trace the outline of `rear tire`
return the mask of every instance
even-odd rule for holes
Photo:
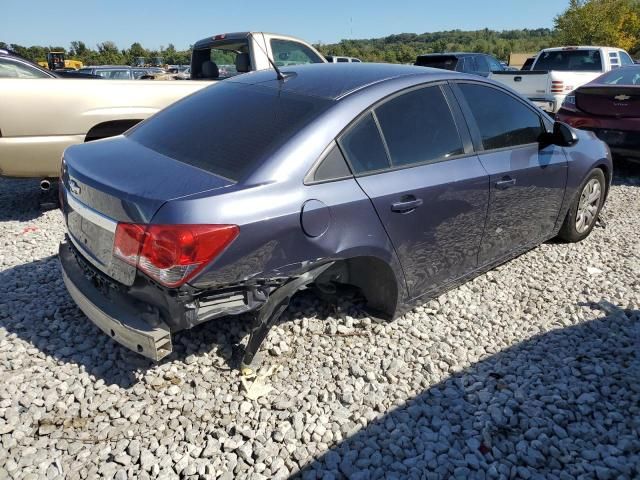
[[[578,242],[583,240],[590,234],[596,223],[604,202],[606,180],[603,171],[598,168],[592,170],[580,187],[576,196],[573,201],[558,235],[559,238],[568,242]]]

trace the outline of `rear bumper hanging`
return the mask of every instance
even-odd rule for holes
[[[85,315],[99,328],[116,341],[129,349],[155,361],[161,360],[172,352],[171,332],[169,328],[158,316],[138,306],[128,299],[126,295],[114,291],[111,298],[107,298],[84,274],[68,244],[62,243],[59,248],[59,256],[64,282],[72,298]],[[152,322],[147,322],[144,318],[149,318]]]

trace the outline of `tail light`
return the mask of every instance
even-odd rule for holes
[[[119,223],[116,228],[113,251],[114,255],[129,264],[135,266],[155,280],[168,287],[177,287],[184,284],[221,253],[239,235],[239,227],[235,225],[144,225],[128,223]]]
[[[552,81],[551,88],[551,93],[563,93],[564,91],[564,82],[562,81]]]

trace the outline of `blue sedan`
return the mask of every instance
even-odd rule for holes
[[[516,93],[481,77],[421,67],[346,63],[287,67],[278,75],[272,71],[255,72],[231,78],[182,100],[118,137],[68,148],[63,159],[61,197],[68,233],[59,250],[64,280],[72,297],[90,320],[123,345],[157,361],[172,351],[171,334],[223,316],[254,313],[243,365],[247,368],[272,326],[297,291],[312,286],[327,294],[346,284],[360,289],[373,316],[392,319],[409,308],[554,237],[573,242],[583,240],[593,229],[610,187],[612,166],[609,148],[591,133],[575,130],[552,119]]]

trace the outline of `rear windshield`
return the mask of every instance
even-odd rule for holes
[[[272,88],[244,85],[227,80],[200,91],[163,110],[127,133],[131,139],[166,156],[235,181],[241,180],[262,164],[265,159],[311,121],[332,105],[330,100],[284,92]]]
[[[628,67],[620,69],[616,69],[600,77],[597,81],[599,83],[614,85],[626,85],[633,86],[640,85],[640,67]]]
[[[561,50],[559,51],[548,51],[541,54],[534,66],[534,70],[577,71],[602,71],[602,62],[599,50]]]
[[[453,56],[448,55],[446,56],[422,56],[417,58],[415,65],[418,66],[428,67],[441,69],[452,70],[452,71],[456,70],[458,59]]]

